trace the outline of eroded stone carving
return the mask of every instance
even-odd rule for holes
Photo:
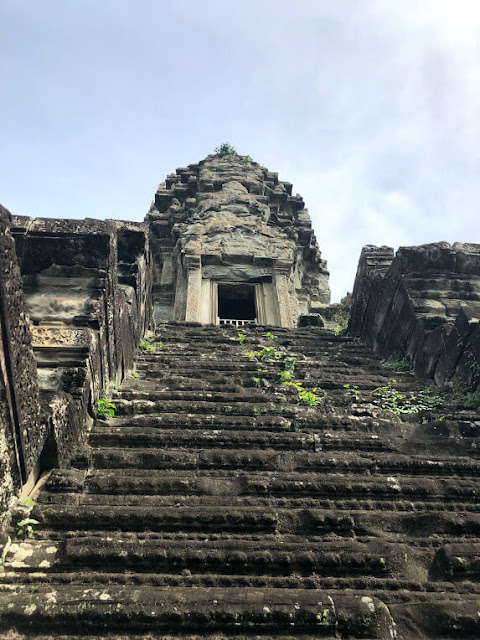
[[[155,267],[154,292],[157,319],[197,320],[203,322],[215,322],[216,294],[212,294],[208,303],[199,295],[187,292],[190,286],[206,291],[209,287],[200,287],[198,279],[215,283],[229,282],[260,283],[269,281],[273,283],[280,264],[284,265],[282,278],[277,275],[278,286],[271,288],[272,300],[267,300],[266,320],[269,324],[294,325],[300,313],[309,313],[315,306],[328,304],[330,296],[326,263],[321,258],[308,214],[301,197],[291,195],[291,184],[278,181],[278,176],[245,157],[235,154],[224,157],[213,155],[200,162],[169,176],[159,188],[147,218],[149,222]],[[189,275],[191,256],[199,256],[201,274]]]
[[[0,205],[0,528],[4,523],[4,517],[13,497],[28,480],[33,472],[47,435],[47,426],[40,414],[38,384],[29,328],[29,321],[26,313],[19,267],[17,263],[14,241],[9,230],[11,219],[10,213]]]
[[[349,332],[365,341],[384,356],[407,357],[419,375],[433,377],[438,384],[457,379],[471,389],[478,389],[480,381],[480,245],[442,242],[414,247],[401,247],[395,256],[389,247],[365,247],[362,251],[353,293]]]
[[[5,345],[0,336],[0,361],[4,363],[0,384],[0,450],[7,451],[11,459],[0,459],[5,476],[11,486],[0,493],[0,514],[5,508],[10,495],[24,485],[30,475],[37,477],[46,455],[50,464],[64,466],[82,443],[88,418],[95,415],[97,397],[112,382],[119,382],[131,366],[136,346],[151,322],[150,295],[151,280],[148,236],[144,224],[106,221],[43,220],[9,216],[2,208],[0,244],[2,265],[0,277],[0,319],[4,327]]]

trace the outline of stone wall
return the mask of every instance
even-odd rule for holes
[[[479,389],[480,378],[480,245],[442,242],[420,246],[400,248],[394,258],[392,248],[367,246],[362,250],[353,292],[351,313],[348,328],[350,334],[358,337],[386,358],[407,358],[417,374],[433,378],[439,385],[456,379],[465,387],[471,390]]]
[[[57,465],[65,466],[81,444],[91,419],[95,416],[97,399],[108,390],[109,385],[120,382],[132,366],[136,346],[152,322],[150,257],[147,230],[144,224],[112,221],[36,219],[12,217],[2,210],[2,267],[0,281],[2,288],[2,354],[6,352],[2,372],[2,398],[11,399],[2,403],[3,414],[10,408],[11,417],[1,421],[9,426],[0,447],[12,457],[20,445],[24,450],[16,467],[14,458],[9,463],[11,479],[0,509],[6,508],[9,495],[17,493],[31,471],[36,477],[42,469]],[[14,441],[15,427],[20,435],[18,444]],[[11,224],[11,233],[4,230]],[[25,470],[15,468],[24,464]]]
[[[11,218],[9,212],[0,205],[0,530],[4,524],[3,517],[11,505],[12,500],[18,493],[33,471],[45,441],[47,428],[40,415],[39,394],[36,371],[36,366],[31,344],[31,335],[22,292],[20,272],[18,267],[15,250],[15,244],[9,230]]]

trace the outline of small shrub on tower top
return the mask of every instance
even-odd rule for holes
[[[236,154],[236,149],[231,145],[227,142],[225,142],[220,145],[220,146],[215,148],[214,150],[217,155],[222,156],[232,155]]]

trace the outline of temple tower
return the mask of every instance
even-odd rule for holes
[[[326,262],[322,259],[311,224],[311,220],[300,195],[292,196],[292,184],[278,180],[278,176],[245,156],[234,153],[226,155],[210,155],[199,163],[178,169],[159,186],[146,220],[149,224],[154,266],[153,296],[156,321],[196,321],[206,324],[265,324],[294,328],[300,315],[320,311],[330,300]]]

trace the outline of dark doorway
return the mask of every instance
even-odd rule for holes
[[[255,285],[243,284],[218,284],[218,315],[220,319],[252,320],[256,320],[255,295]]]

